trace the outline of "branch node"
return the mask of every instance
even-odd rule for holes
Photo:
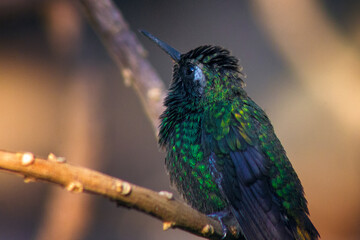
[[[56,160],[56,162],[61,163],[66,163],[66,158],[64,157],[57,157]]]
[[[35,182],[36,180],[36,178],[32,177],[30,177],[24,176],[24,183],[26,183]]]
[[[116,192],[117,192],[123,195],[127,195],[130,194],[130,193],[132,189],[131,190],[131,185],[129,183],[122,181],[116,181],[115,184],[115,188]]]
[[[46,158],[50,161],[54,161],[55,163],[56,159],[56,155],[52,153],[49,153],[48,158]]]
[[[23,153],[22,156],[21,160],[21,164],[25,166],[28,166],[34,163],[35,159],[34,155],[32,154],[34,153],[27,152],[25,153]]]
[[[49,161],[61,163],[65,163],[66,161],[67,160],[63,157],[58,157],[53,153],[49,153],[48,158],[47,158]]]
[[[152,88],[148,90],[147,94],[148,98],[155,101],[159,101],[161,98],[162,90],[158,88]]]
[[[169,200],[173,200],[174,199],[173,194],[173,193],[166,191],[160,191],[158,194],[161,196],[163,196],[167,198]]]
[[[69,186],[68,184],[66,188],[69,192],[79,193],[83,192],[83,185],[82,183],[77,181],[72,181],[74,182],[70,182]]]
[[[212,225],[208,224],[207,224],[202,228],[201,233],[205,236],[209,236],[213,234],[214,233],[214,229]]]
[[[163,222],[163,230],[165,231],[175,226],[175,222],[171,221],[167,222]]]
[[[124,79],[125,86],[130,87],[132,84],[133,73],[132,72],[129,68],[124,68],[122,71],[122,75]]]

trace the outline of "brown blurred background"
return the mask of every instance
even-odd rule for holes
[[[183,52],[203,44],[218,44],[230,49],[234,55],[240,58],[246,74],[247,91],[252,98],[266,110],[305,188],[312,219],[325,240],[360,239],[360,1],[285,1],[196,1],[156,1],[134,0],[116,2],[133,31],[144,28]],[[0,8],[0,148],[13,151],[30,151],[45,158],[49,152],[66,157],[68,162],[98,170],[154,190],[171,190],[164,169],[164,154],[159,151],[152,129],[133,90],[125,86],[116,68],[99,40],[84,18],[76,1],[56,0],[1,0]],[[107,239],[199,239],[179,230],[162,231],[161,222],[132,210],[117,207],[109,200],[90,195],[69,193],[61,188],[42,183],[25,184],[20,177],[0,172],[0,239],[63,239]],[[149,59],[167,84],[171,78],[171,60],[151,42],[139,36],[149,53]]]

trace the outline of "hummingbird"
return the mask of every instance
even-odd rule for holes
[[[202,213],[219,219],[223,227],[225,239],[227,233],[226,224],[221,220],[234,217],[240,226],[240,234],[236,239],[257,240],[314,240],[321,237],[309,218],[309,212],[301,183],[289,160],[281,143],[275,134],[273,127],[266,113],[249,97],[244,89],[244,75],[236,57],[232,56],[228,50],[218,46],[206,45],[198,47],[183,54],[146,31],[140,30],[144,35],[154,42],[171,57],[174,62],[172,80],[164,104],[166,108],[160,117],[159,144],[166,152],[165,164],[170,176],[170,180],[188,204]]]

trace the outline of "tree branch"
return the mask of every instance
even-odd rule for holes
[[[155,192],[92,170],[64,163],[62,158],[57,158],[51,153],[47,159],[35,158],[32,153],[15,153],[4,151],[0,151],[0,169],[12,173],[18,174],[24,177],[24,182],[30,182],[39,180],[57,184],[64,187],[69,191],[76,193],[86,192],[100,195],[115,201],[120,205],[139,210],[157,218],[164,222],[164,230],[171,228],[179,228],[199,236],[214,239],[220,239],[222,232],[220,223],[202,214],[180,201],[173,198],[172,194],[168,192]]]
[[[133,87],[141,100],[148,117],[152,123],[154,131],[158,133],[159,117],[164,109],[163,104],[163,100],[166,94],[164,83],[160,78],[154,69],[145,58],[146,52],[137,39],[134,33],[130,31],[127,24],[123,18],[121,13],[111,0],[80,0],[81,5],[91,24],[97,33],[120,70],[126,85]]]

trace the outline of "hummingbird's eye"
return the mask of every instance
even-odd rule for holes
[[[186,72],[185,72],[187,76],[189,76],[193,74],[195,70],[195,67],[193,65],[189,65],[186,69]]]

